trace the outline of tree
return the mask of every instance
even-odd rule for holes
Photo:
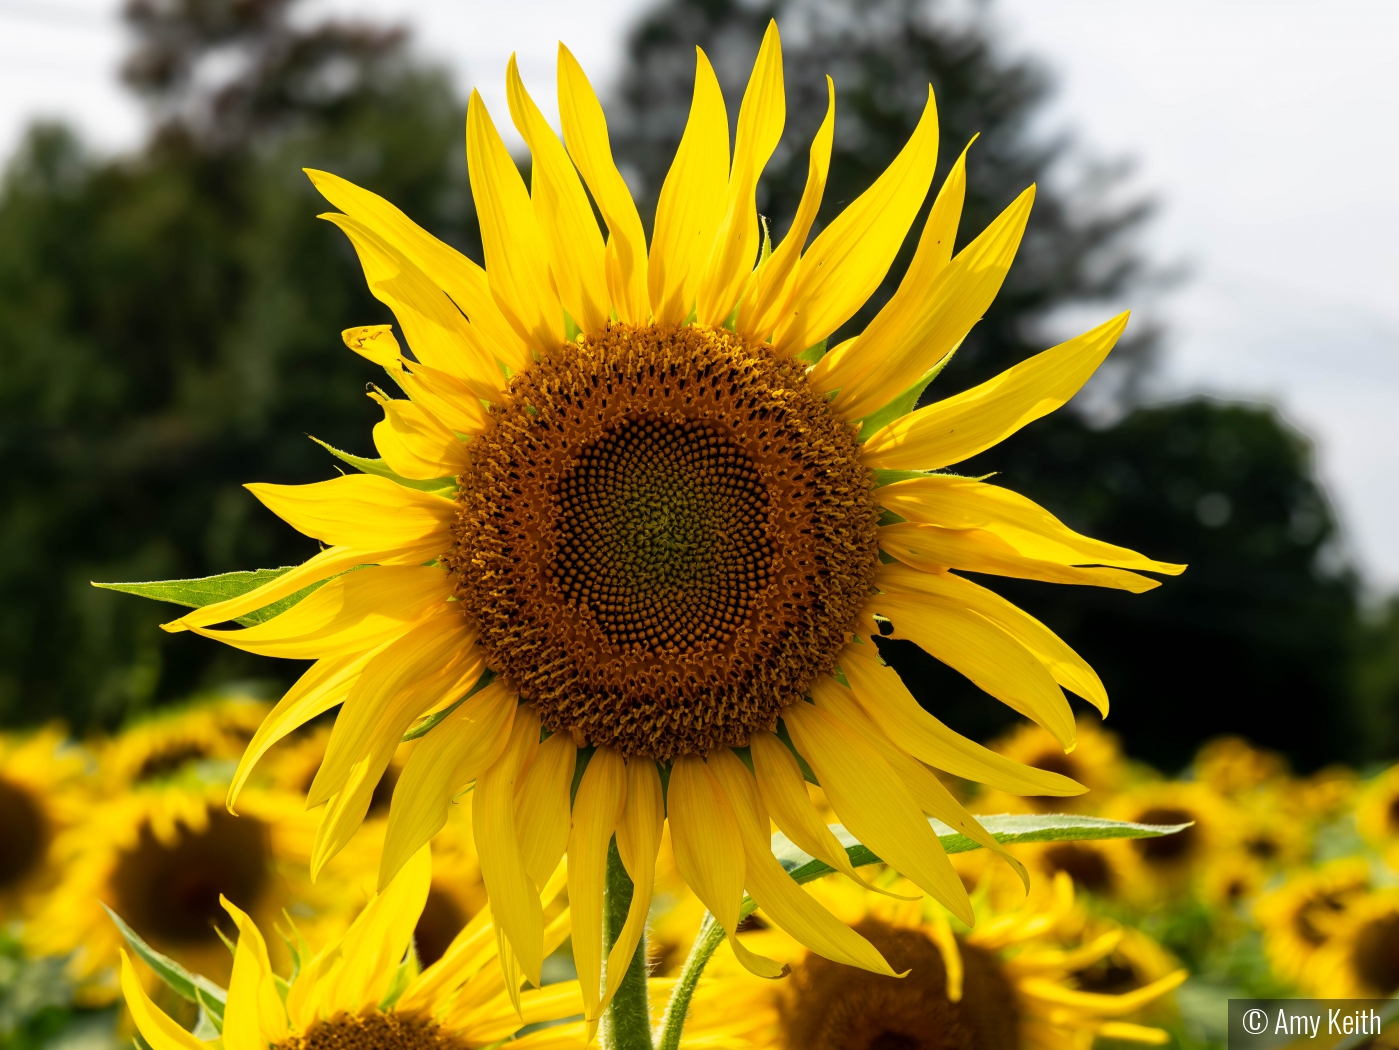
[[[141,707],[216,683],[251,677],[285,682],[294,665],[237,654],[186,634],[167,635],[157,627],[173,610],[90,587],[88,581],[181,577],[300,561],[316,548],[258,506],[240,486],[247,481],[303,482],[328,477],[334,462],[305,435],[368,454],[368,429],[378,417],[363,386],[382,375],[340,345],[342,328],[392,319],[366,292],[358,265],[340,233],[314,217],[327,209],[298,168],[325,167],[389,196],[440,235],[471,251],[477,242],[463,165],[463,116],[444,74],[410,63],[402,32],[328,23],[301,30],[287,16],[290,0],[136,0],[127,10],[136,41],[126,76],[152,103],[154,133],[139,154],[95,160],[62,128],[37,128],[10,164],[0,191],[0,358],[8,380],[0,394],[0,443],[9,466],[0,480],[0,585],[7,599],[0,616],[0,720],[114,723]],[[219,81],[206,72],[211,65],[236,73]]]

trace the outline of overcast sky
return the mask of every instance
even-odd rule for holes
[[[997,0],[994,16],[1014,48],[1040,56],[1057,74],[1060,91],[1045,118],[1046,129],[1072,128],[1098,155],[1135,158],[1136,184],[1162,200],[1147,246],[1159,261],[1188,263],[1191,279],[1154,309],[1170,328],[1157,397],[1203,390],[1235,397],[1270,399],[1317,442],[1322,475],[1341,510],[1353,555],[1376,588],[1399,589],[1399,126],[1399,91],[1392,70],[1399,33],[1399,4],[1384,0],[1295,3],[1185,0]],[[550,96],[556,40],[566,40],[601,88],[618,66],[622,32],[643,3],[638,0],[308,0],[312,9],[404,18],[415,26],[420,50],[451,65],[463,90],[478,85],[504,131],[503,64],[513,49],[542,106]],[[120,150],[139,141],[142,114],[115,85],[114,72],[124,43],[115,0],[0,0],[0,154],[8,155],[26,123],[38,115],[67,118],[101,149]]]

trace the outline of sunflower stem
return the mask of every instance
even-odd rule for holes
[[[644,932],[613,1000],[604,1012],[599,1029],[601,1045],[605,1050],[653,1050],[649,1009],[646,958],[646,940]],[[609,849],[604,896],[604,921],[605,951],[610,952],[624,926],[633,895],[633,883],[622,863],[614,837]]]
[[[657,1050],[679,1050],[684,1025],[697,984],[708,962],[726,937],[725,931],[710,912],[706,911],[695,940],[674,988],[662,1022],[660,1042]],[[745,896],[740,909],[740,921],[756,910],[756,902]]]

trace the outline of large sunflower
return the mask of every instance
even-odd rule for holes
[[[153,1050],[344,1050],[462,1050],[499,1044],[524,1026],[562,1020],[581,1013],[582,1001],[575,981],[525,993],[506,987],[501,969],[489,965],[497,945],[486,911],[456,937],[444,957],[420,972],[408,947],[428,896],[432,865],[424,848],[382,892],[372,898],[346,932],[314,954],[304,950],[289,981],[274,971],[263,933],[249,916],[225,900],[223,905],[236,927],[237,944],[224,1012],[222,1040],[202,1041],[163,1013],[147,995],[131,961],[123,950],[122,989],[136,1027]],[[519,1050],[584,1046],[583,1025],[574,1023],[543,1028],[509,1042]],[[549,940],[557,945],[569,934],[566,912],[548,931]]]
[[[748,952],[735,936],[745,886],[773,921],[830,958],[888,974],[877,949],[811,902],[769,852],[769,816],[806,851],[846,870],[846,856],[808,801],[802,768],[812,770],[844,825],[925,891],[971,922],[970,902],[925,816],[930,814],[999,849],[926,767],[1024,795],[1073,795],[1083,789],[1066,777],[1020,765],[960,737],[921,710],[872,643],[882,629],[915,642],[1074,747],[1067,687],[1106,711],[1107,697],[1092,668],[1037,620],[952,569],[1143,592],[1157,583],[1128,570],[1181,570],[1074,532],[1033,502],[994,484],[935,471],[965,460],[1068,401],[1107,355],[1127,323],[1125,313],[968,391],[911,413],[908,408],[991,303],[1012,261],[1030,210],[1032,187],[954,256],[966,171],[960,159],[939,191],[899,289],[860,335],[822,351],[883,280],[930,189],[938,152],[933,96],[907,145],[878,180],[805,246],[826,184],[835,96],[811,148],[808,186],[786,237],[770,249],[755,211],[755,185],[782,132],[785,110],[779,36],[770,25],[742,102],[732,156],[724,101],[707,58],[699,52],[693,107],[647,243],[639,214],[611,155],[604,112],[576,59],[559,49],[560,142],[509,65],[509,110],[533,157],[528,189],[476,93],[467,116],[467,161],[484,243],[485,270],[425,232],[389,203],[328,173],[310,172],[360,256],[372,292],[394,311],[406,348],[385,324],[346,332],[348,345],[385,368],[408,398],[373,393],[385,413],[365,473],[302,486],[250,485],[271,511],[327,546],[319,555],[252,592],[194,611],[171,624],[256,653],[316,661],[258,731],[230,794],[272,743],[308,718],[343,704],[308,803],[328,806],[317,859],[331,857],[357,826],[401,736],[426,715],[443,715],[417,744],[395,788],[380,875],[382,885],[445,822],[449,801],[472,783],[475,837],[495,917],[526,977],[537,984],[543,956],[539,887],[567,850],[575,956],[590,1017],[601,1008],[603,878],[612,836],[637,889],[612,961],[629,960],[643,929],[663,819],[668,818],[679,870],[728,932],[734,951],[756,972],[776,976],[782,966]],[[321,584],[281,614],[241,630],[214,627]]]
[[[818,885],[815,891],[831,908],[876,944],[904,978],[857,972],[810,953],[780,931],[768,930],[754,936],[774,955],[791,961],[793,979],[777,984],[756,980],[723,955],[717,956],[701,978],[685,1030],[688,1042],[711,1047],[774,1047],[780,1050],[841,1050],[850,1046],[907,1050],[1088,1050],[1096,1037],[1158,1045],[1170,1040],[1166,1031],[1138,1023],[1134,1016],[1179,985],[1188,974],[1178,967],[1158,968],[1155,959],[1140,969],[1151,974],[1148,980],[1117,958],[1127,931],[1106,922],[1088,923],[1074,907],[1070,881],[1062,876],[1009,906],[983,893],[977,895],[978,928],[958,933],[942,908],[881,896],[851,885]],[[915,887],[895,881],[885,889],[908,891]]]

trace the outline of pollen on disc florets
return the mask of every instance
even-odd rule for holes
[[[445,556],[466,614],[476,621],[490,666],[509,677],[551,730],[571,732],[575,740],[662,759],[747,743],[755,730],[774,728],[779,713],[831,667],[869,593],[877,563],[876,506],[852,428],[833,419],[823,395],[806,383],[803,366],[709,326],[640,327],[615,324],[599,337],[566,344],[512,379],[509,397],[492,408],[492,426],[472,442],[472,465],[460,479],[454,548]]]
[[[466,1050],[466,1043],[429,1020],[409,1014],[394,1012],[367,1012],[360,1014],[341,1013],[315,1023],[303,1034],[274,1044],[273,1050]]]

